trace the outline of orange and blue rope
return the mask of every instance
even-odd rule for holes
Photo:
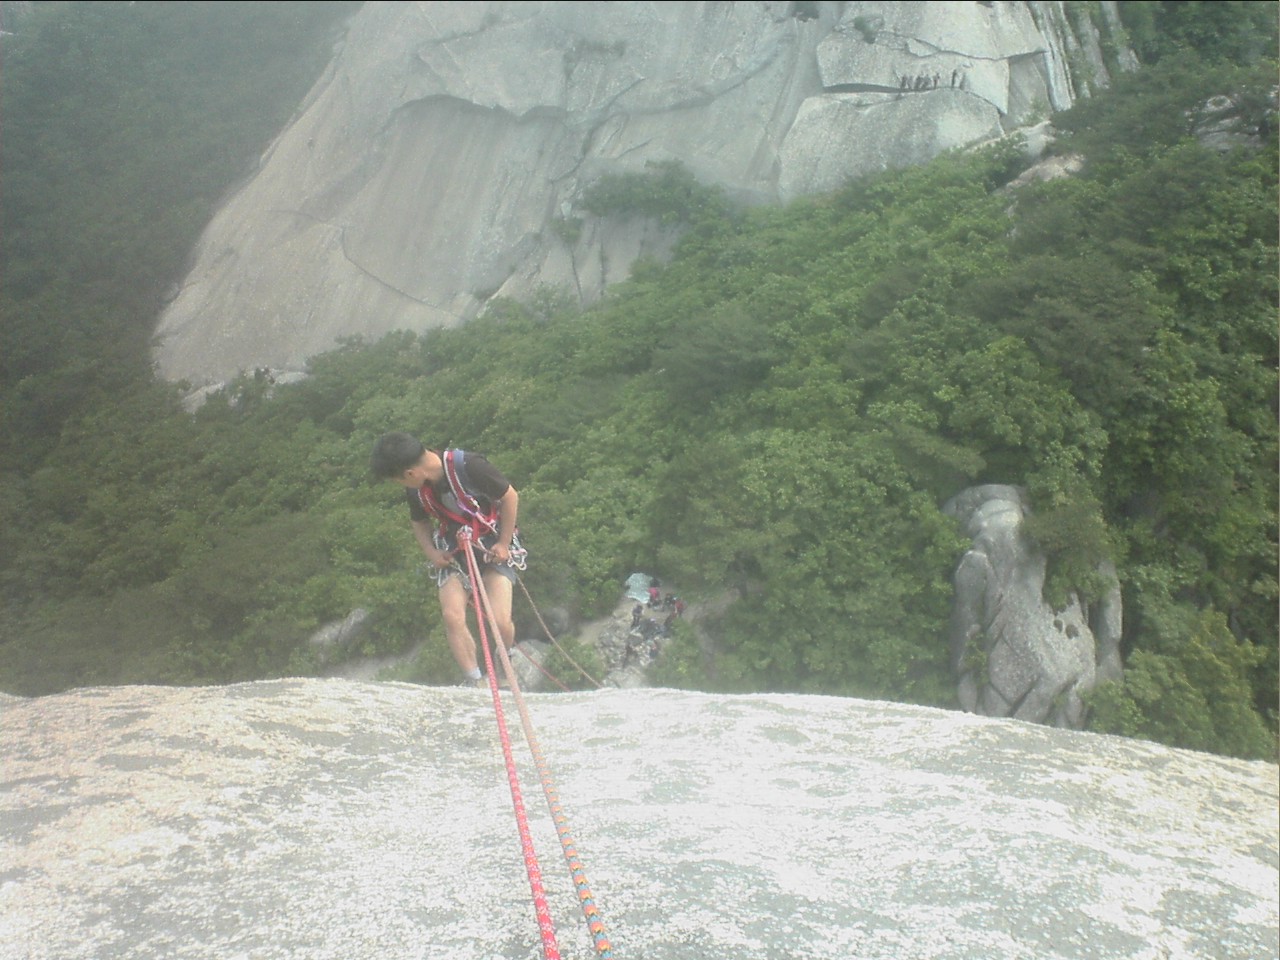
[[[526,740],[538,770],[541,784],[562,848],[597,957],[601,960],[612,960],[613,952],[602,917],[596,904],[578,854],[548,765],[541,751],[524,698],[519,688],[516,674],[504,645],[499,643],[497,647],[511,690],[516,702]],[[481,603],[493,624],[494,632],[498,631],[483,585],[475,570],[475,562],[470,550],[466,550],[472,570],[472,582],[475,586],[477,616],[479,619]],[[485,643],[485,658],[490,677],[490,685],[500,720],[500,728],[505,730],[505,722],[502,718],[500,699],[493,673],[492,657],[487,643]],[[514,777],[513,768],[508,769]]]
[[[561,960],[554,927],[541,878],[541,873],[529,828],[513,755],[511,740],[502,709],[493,662],[486,636],[480,601],[483,591],[472,549],[465,542],[463,552],[466,557],[473,586],[472,597],[477,619],[499,731],[525,864],[534,903],[535,913],[542,941],[544,960]]]
[[[562,848],[597,956],[601,960],[611,960],[613,954],[602,917],[596,904],[583,868],[577,854],[576,847],[548,765],[542,753],[524,700],[519,688],[507,652],[499,645],[499,651],[517,706],[528,746],[538,770],[541,784]]]

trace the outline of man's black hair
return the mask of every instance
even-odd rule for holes
[[[370,468],[375,477],[382,479],[396,479],[418,462],[426,448],[415,437],[403,432],[393,432],[384,435],[375,442],[370,459]]]

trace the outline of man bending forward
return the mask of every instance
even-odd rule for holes
[[[511,613],[515,566],[523,570],[526,553],[520,545],[517,527],[518,493],[505,477],[481,455],[460,450],[431,451],[406,432],[387,433],[374,444],[370,466],[376,477],[392,480],[405,488],[413,533],[425,556],[433,563],[447,640],[453,656],[466,677],[483,686],[475,642],[466,620],[470,587],[465,556],[460,555],[459,531],[470,529],[473,553],[504,645],[509,651],[514,644],[514,626]]]

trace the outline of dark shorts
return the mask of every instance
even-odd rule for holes
[[[511,563],[493,564],[485,559],[485,548],[490,547],[497,541],[496,535],[484,536],[471,548],[476,561],[476,565],[482,578],[490,571],[497,573],[510,581],[514,585],[517,581],[517,570],[526,568],[527,551],[522,547],[518,533],[512,537],[511,549],[512,559]],[[453,564],[444,568],[434,568],[433,572],[438,588],[443,588],[451,576],[461,577],[464,589],[470,593],[471,587],[465,557],[457,553]],[[437,531],[433,538],[438,549],[454,551],[458,544],[445,538]]]

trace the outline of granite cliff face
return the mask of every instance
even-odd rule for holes
[[[529,696],[529,708],[583,867],[617,957],[656,960],[856,957],[860,960],[1033,960],[1272,960],[1277,954],[1277,767],[1017,722],[902,705],[809,696],[712,696],[661,689]],[[0,960],[459,960],[542,957],[489,694],[483,690],[286,679],[225,687],[88,689],[32,700],[1,697]],[[584,960],[594,954],[553,826],[506,694],[530,825],[563,957]]]
[[[1091,608],[1073,594],[1064,608],[1056,611],[1044,598],[1047,557],[1021,529],[1030,508],[1023,489],[1002,485],[982,485],[962,492],[944,505],[943,512],[957,519],[973,541],[954,574],[955,599],[949,632],[952,667],[957,677],[959,702],[964,709],[989,716],[1008,717],[1080,729],[1085,721],[1084,697],[1101,682],[1119,680],[1122,674],[1120,650],[1123,599],[1113,567],[1105,571],[1112,588]]]
[[[1101,25],[1072,25],[1061,2],[759,2],[369,2],[350,21],[346,40],[290,125],[262,159],[260,170],[216,215],[197,248],[189,274],[159,321],[157,359],[162,375],[203,385],[255,367],[297,371],[343,336],[452,325],[474,317],[494,294],[521,298],[545,284],[592,302],[642,254],[662,256],[674,238],[654,224],[584,218],[580,230],[556,230],[555,223],[581,217],[582,190],[606,173],[641,171],[648,162],[678,160],[698,178],[749,202],[771,202],[827,190],[858,174],[925,161],[945,150],[981,142],[1041,119],[1109,80],[1102,52],[1116,23],[1115,3],[1100,3]],[[1123,51],[1112,62],[1135,65]]]

